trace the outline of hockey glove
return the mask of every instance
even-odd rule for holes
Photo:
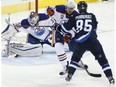
[[[53,8],[48,6],[46,10],[48,15],[50,16],[54,15],[54,11]]]
[[[2,39],[3,40],[9,40],[18,32],[13,24],[12,24],[7,20],[5,20],[7,24],[7,26],[2,33],[2,37],[1,35]]]
[[[72,37],[72,35],[70,34],[68,34],[64,36],[64,42],[68,43],[71,39]]]

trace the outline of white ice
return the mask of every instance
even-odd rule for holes
[[[101,68],[90,52],[86,52],[81,60],[89,66],[89,71],[95,73],[101,73],[103,77],[99,78],[95,78],[90,76],[83,70],[77,70],[74,75],[72,80],[66,85],[65,76],[60,77],[58,73],[63,69],[58,61],[58,60],[53,48],[52,48],[48,46],[44,46],[44,52],[41,56],[37,57],[28,57],[10,58],[2,57],[1,59],[1,63],[2,83],[2,87],[110,87],[109,83],[103,72]],[[101,2],[97,3],[89,3],[88,11],[94,13],[94,15],[95,13],[99,23],[98,26],[98,38],[102,44],[103,47],[108,60],[111,66],[113,73],[114,74],[115,74],[114,69],[114,45],[114,2]],[[12,23],[20,21],[23,18],[27,18],[29,12],[21,12],[23,13],[10,14],[11,21]],[[2,28],[3,30],[6,26],[4,19],[6,19],[8,15],[3,15],[5,16],[2,16]],[[72,53],[71,52],[67,52],[68,57],[70,58]],[[43,9],[42,12],[44,11]]]

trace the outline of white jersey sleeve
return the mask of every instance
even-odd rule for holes
[[[48,17],[50,16],[43,14],[38,14],[39,18],[39,20],[37,24],[33,27],[30,26],[27,20],[28,19],[23,20],[21,23],[23,27],[27,32],[28,33],[35,37],[36,38],[42,41],[48,40],[50,38],[51,32],[50,27],[44,27],[45,26],[53,26],[54,22],[51,20],[52,19]],[[38,27],[41,26],[42,26],[42,27]]]
[[[26,29],[27,32],[36,38],[43,41],[47,40],[47,39],[51,37],[49,37],[51,33],[51,32],[49,27],[38,27],[34,26],[36,27],[30,27]],[[48,20],[44,20],[37,23],[39,24],[36,26],[52,26],[53,24],[54,23],[50,22],[50,19],[46,19]]]

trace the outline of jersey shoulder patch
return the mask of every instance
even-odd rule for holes
[[[21,22],[21,26],[26,29],[26,27],[27,29],[30,25],[28,21],[28,19],[23,19]]]

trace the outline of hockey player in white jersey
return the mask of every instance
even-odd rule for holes
[[[55,22],[51,21],[51,17],[50,19],[49,16],[43,13],[39,14],[36,14],[38,13],[32,11],[29,16],[28,18],[24,19],[19,23],[17,23],[13,25],[9,23],[9,25],[7,27],[2,33],[3,38],[6,38],[6,36],[12,37],[13,33],[12,35],[13,31],[16,31],[14,32],[15,34],[18,30],[19,32],[22,27],[29,35],[29,39],[28,37],[27,43],[30,43],[34,45],[41,44],[45,44],[43,43],[50,45],[51,45],[51,42],[49,42],[49,39],[51,39],[52,30],[50,30],[50,27],[44,27],[47,26],[52,26],[55,24],[53,23]],[[16,51],[16,49],[19,51],[17,51],[19,55],[22,51],[26,50],[22,55],[26,52],[29,51],[30,53],[30,50],[37,49],[37,46],[36,47],[30,48],[28,50],[26,49],[22,49],[24,50],[17,48],[15,48],[14,51]],[[41,50],[42,52],[42,49],[38,48],[40,50],[39,51]],[[13,45],[12,49],[13,47],[17,47]],[[31,51],[30,55],[32,53]],[[17,46],[20,47],[22,46]],[[37,50],[35,50],[37,51],[39,50]],[[38,52],[34,52],[36,53]],[[8,21],[7,22],[8,24]],[[9,35],[8,34],[9,32]]]
[[[34,12],[31,12],[28,18],[27,19],[23,19],[19,24],[15,24],[15,30],[16,28],[19,32],[21,27],[22,29],[22,27],[29,33],[27,43],[36,44],[45,44],[52,45],[49,41],[50,38],[51,40],[51,32],[52,32],[48,27],[44,27],[45,26],[53,26],[54,22],[53,19],[52,21],[50,17],[49,19],[49,16],[45,14],[38,14]],[[60,73],[60,75],[62,75],[66,73],[67,71],[66,64],[67,66],[67,60],[68,62],[66,54],[64,51],[62,42],[63,44],[64,42],[63,40],[57,41],[56,38],[55,39],[55,43],[56,41],[55,47],[58,57],[58,58],[62,65],[64,69],[63,72]],[[65,14],[60,16],[59,15],[59,19],[62,19],[63,16],[63,20],[61,20],[61,24],[62,23],[66,21],[68,21],[68,17],[70,17],[70,16],[78,13],[75,11],[74,10],[74,6],[73,8],[69,8],[68,5],[68,4],[67,2],[67,6],[58,6],[58,9],[56,9],[60,12],[62,13],[60,14]],[[60,38],[62,38],[62,35],[60,33],[56,32],[57,34],[55,34],[55,37],[57,37],[58,39],[60,35]],[[67,7],[67,11],[66,12],[65,7]],[[56,21],[58,24],[60,21],[59,22]],[[21,50],[22,51],[21,49],[19,52],[19,54]],[[64,13],[67,12],[67,14]],[[42,27],[39,26],[44,26]],[[72,35],[73,37],[73,32]],[[59,35],[57,35],[58,33]],[[72,5],[73,7],[73,4]]]
[[[28,18],[29,19],[24,19],[21,21],[21,25],[24,29],[25,27],[25,29],[29,34],[30,35],[32,36],[28,37],[28,41],[27,42],[32,44],[36,44],[41,42],[42,43],[46,43],[50,45],[52,44],[47,40],[52,37],[51,36],[52,30],[51,32],[50,28],[44,26],[53,26],[54,24],[53,20],[52,22],[48,15],[44,14],[45,13],[38,14],[34,12],[31,12]],[[37,40],[38,41],[35,40],[36,38]],[[33,39],[34,37],[34,41]]]
[[[69,59],[68,59],[66,54],[64,50],[63,44],[65,43],[63,42],[67,42],[70,50],[73,51],[72,44],[73,46],[72,40],[70,43],[68,39],[70,39],[74,37],[74,31],[72,30],[71,29],[69,34],[67,34],[67,32],[61,34],[61,33],[56,31],[54,32],[55,36],[54,34],[55,38],[54,36],[55,40],[54,38],[55,42],[54,40],[55,45],[55,49],[59,60],[62,64],[63,68],[63,71],[62,71],[58,74],[62,75],[66,74],[68,70],[68,65]],[[78,12],[74,10],[75,8],[75,2],[72,0],[68,0],[66,4],[67,5],[58,5],[53,8],[54,7],[47,7],[47,8],[46,10],[48,15],[52,17],[51,18],[55,19],[56,21],[56,23],[61,24],[62,24],[68,21],[70,19],[68,18],[74,16],[78,14]],[[79,63],[79,67],[83,68],[82,67]]]

